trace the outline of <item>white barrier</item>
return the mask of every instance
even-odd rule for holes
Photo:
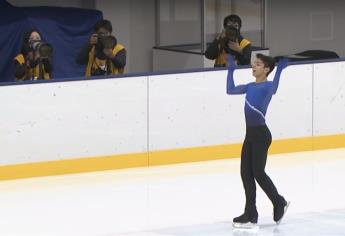
[[[266,116],[268,125],[271,129],[273,138],[282,139],[312,136],[312,82],[313,78],[312,65],[295,65],[286,68],[282,73],[279,86],[277,93],[273,97]]]
[[[244,95],[226,95],[226,81],[227,71],[214,71],[210,72],[153,76],[149,77],[150,85],[150,129],[149,136],[151,150],[159,150],[198,146],[204,146],[242,142],[245,130],[244,111]],[[304,137],[312,135],[312,65],[297,65],[288,68],[283,72],[278,92],[272,99],[272,103],[267,113],[268,126],[272,127],[272,132],[275,138],[283,139],[294,137]],[[252,80],[251,69],[244,69],[235,71],[235,84],[247,83]],[[272,79],[275,72],[268,78]]]
[[[0,166],[15,164],[123,154],[140,153],[161,150],[173,150],[178,148],[199,147],[226,144],[241,143],[244,136],[245,128],[243,107],[244,103],[244,96],[226,94],[226,70],[216,71],[174,74],[69,82],[33,84],[0,87],[0,147],[1,153]],[[315,135],[345,134],[345,124],[345,62],[334,62],[318,64],[292,65],[283,72],[278,92],[273,98],[267,113],[267,122],[275,139],[282,139],[308,137]],[[236,84],[245,83],[253,80],[250,69],[242,69],[235,72]]]
[[[69,82],[36,84],[0,87],[0,146],[1,154],[0,165],[68,159],[72,158],[93,157],[117,154],[147,152],[147,77],[133,77],[124,79],[96,80]]]
[[[314,69],[314,136],[324,135],[337,134],[345,133],[345,62],[337,62],[333,63],[314,64]]]

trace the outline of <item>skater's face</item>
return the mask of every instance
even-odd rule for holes
[[[264,63],[261,61],[263,60],[261,60],[257,58],[257,60],[256,58],[252,64],[252,73],[255,78],[267,76],[268,71],[269,73],[269,68],[267,67],[265,67]]]

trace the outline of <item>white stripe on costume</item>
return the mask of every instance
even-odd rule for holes
[[[265,120],[265,117],[263,113],[252,105],[251,105],[247,99],[245,100],[248,106],[253,110],[261,115],[264,120]]]

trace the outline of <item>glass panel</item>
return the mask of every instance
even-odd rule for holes
[[[253,46],[263,46],[262,38],[263,32],[263,23],[264,15],[263,8],[264,0],[206,0],[206,35],[208,43],[212,41],[222,30],[223,26],[223,19],[228,15],[233,14],[237,14],[242,20],[242,25],[241,32],[242,36],[250,40]]]
[[[263,27],[262,23],[264,18],[263,5],[264,0],[233,0],[233,12],[239,15],[242,19],[242,27],[241,31],[244,37],[248,38],[252,43],[252,45],[257,46],[263,46],[262,37],[263,31]]]
[[[160,46],[194,44],[199,44],[201,31],[200,26],[201,17],[200,16],[200,0],[159,0],[160,8],[160,15],[159,30]]]

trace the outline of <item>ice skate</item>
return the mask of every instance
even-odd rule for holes
[[[278,207],[274,207],[274,220],[278,226],[280,224],[282,220],[285,215],[285,213],[286,213],[289,206],[290,202],[287,202],[284,198],[283,201],[283,205]]]
[[[257,212],[253,214],[245,213],[240,216],[233,219],[233,228],[236,229],[257,229],[259,228],[257,224],[258,216]]]

